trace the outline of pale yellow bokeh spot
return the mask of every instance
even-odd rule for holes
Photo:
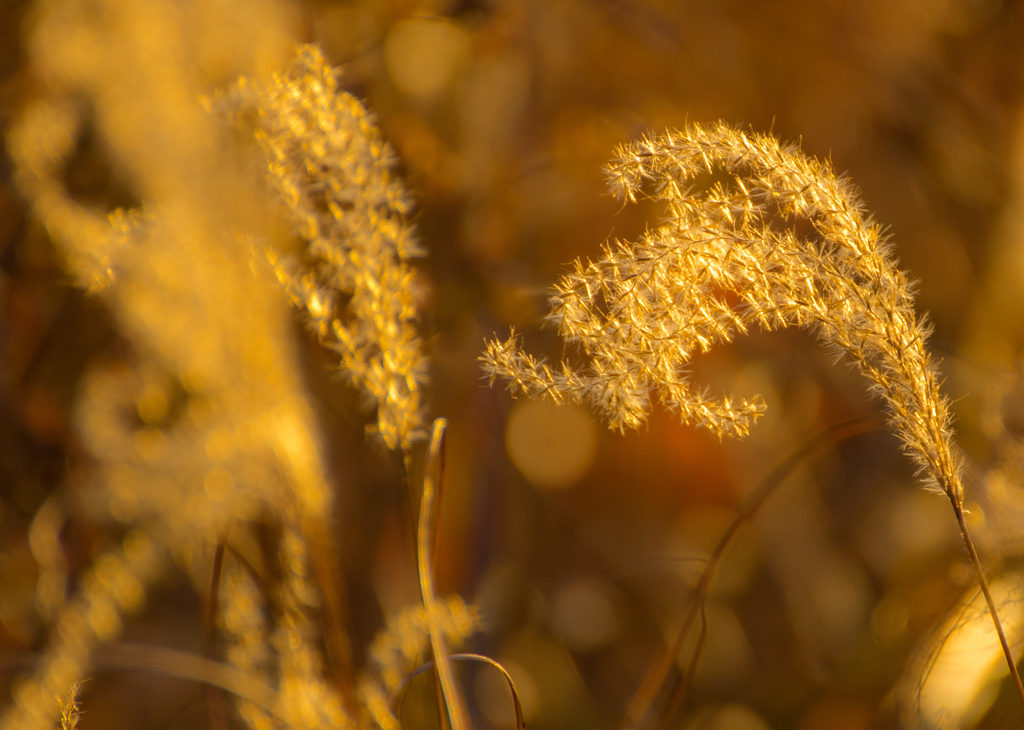
[[[385,41],[384,50],[385,61],[389,75],[398,89],[411,96],[426,100],[434,98],[448,87],[468,49],[468,40],[464,32],[457,26],[441,19],[411,18],[396,23],[389,32]]]
[[[13,695],[18,706],[28,711],[41,706],[46,706],[46,703],[51,702],[52,698],[49,693],[45,692],[38,682],[31,680],[19,680],[14,686]]]
[[[123,543],[123,547],[125,555],[132,564],[137,566],[152,562],[155,557],[155,553],[153,544],[150,538],[141,530],[135,529],[128,533],[125,537]]]
[[[142,389],[137,398],[136,405],[139,416],[146,424],[152,425],[165,419],[168,413],[169,405],[166,393],[164,389],[154,384],[148,384]]]
[[[234,487],[234,483],[232,475],[225,469],[217,468],[210,471],[206,476],[204,480],[204,489],[208,497],[214,501],[222,501],[228,498],[231,494]]]
[[[93,600],[88,606],[86,619],[90,628],[101,641],[110,641],[118,635],[122,628],[121,619],[112,602],[109,598]]]
[[[559,406],[543,401],[522,400],[516,403],[508,420],[506,431],[506,449],[516,467],[532,485],[545,489],[558,489],[570,487],[580,480],[590,467],[595,453],[597,438],[595,427],[586,411],[579,407],[570,405]]]
[[[710,730],[770,730],[770,726],[759,716],[747,707],[739,704],[730,704],[714,711],[711,716],[698,723],[700,727]]]
[[[165,432],[155,427],[146,427],[136,432],[133,440],[136,453],[146,462],[155,463],[163,457],[169,445]]]
[[[214,462],[222,462],[227,461],[233,455],[236,448],[235,436],[232,430],[224,426],[219,426],[212,429],[208,435],[205,442],[205,449],[208,457]]]
[[[597,581],[583,579],[572,581],[560,587],[552,597],[550,622],[553,631],[566,647],[579,652],[595,651],[611,643],[616,637],[620,628],[618,610],[608,587]]]

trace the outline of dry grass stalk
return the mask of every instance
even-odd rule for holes
[[[423,604],[430,619],[429,630],[431,645],[443,702],[445,708],[451,723],[452,730],[469,730],[468,712],[456,682],[445,634],[441,623],[437,621],[439,604],[434,585],[433,547],[437,536],[441,491],[443,486],[445,433],[447,421],[439,417],[433,424],[421,499],[417,533],[417,551],[419,579]]]
[[[491,380],[504,379],[512,391],[557,402],[587,403],[599,410],[612,428],[636,428],[647,418],[653,395],[687,422],[709,429],[718,435],[744,436],[765,407],[760,399],[715,398],[694,387],[684,370],[693,357],[756,326],[769,330],[797,325],[810,331],[826,346],[851,360],[886,404],[890,424],[926,485],[940,490],[949,498],[979,582],[985,594],[1022,702],[1024,692],[964,518],[964,494],[947,401],[939,391],[940,376],[925,346],[929,329],[916,314],[906,275],[897,268],[878,225],[866,215],[852,186],[824,164],[769,136],[749,134],[723,124],[706,128],[697,125],[623,146],[607,169],[608,185],[618,198],[631,202],[647,196],[668,206],[668,220],[633,243],[614,241],[597,262],[580,262],[553,287],[550,318],[565,341],[577,344],[586,361],[580,366],[564,362],[555,369],[522,351],[515,336],[488,342],[482,361]]]

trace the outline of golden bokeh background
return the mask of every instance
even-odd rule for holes
[[[610,238],[634,239],[663,213],[649,205],[622,207],[605,191],[601,168],[617,146],[649,131],[720,119],[796,142],[855,181],[869,210],[887,229],[935,329],[930,345],[941,362],[967,461],[972,524],[994,576],[1018,657],[1024,647],[1024,501],[1018,465],[1024,414],[1016,375],[1024,334],[1024,6],[1011,0],[804,0],[781,4],[698,0],[352,1],[305,0],[287,3],[283,36],[319,44],[330,62],[343,68],[341,83],[371,109],[418,204],[412,217],[426,255],[417,262],[421,325],[432,367],[427,410],[450,421],[437,570],[441,589],[479,604],[486,622],[468,648],[503,663],[517,683],[529,728],[616,728],[643,675],[684,615],[707,557],[743,502],[788,457],[831,424],[879,413],[858,375],[797,330],[751,335],[694,361],[695,378],[716,393],[764,394],[770,410],[746,441],[721,443],[659,411],[641,433],[609,433],[587,410],[514,400],[482,378],[477,360],[485,339],[517,329],[533,351],[559,360],[564,348],[545,320],[547,290],[573,258],[595,256]],[[1020,728],[1024,714],[1001,677],[996,648],[944,497],[919,490],[893,436],[874,429],[804,456],[727,550],[706,602],[707,635],[692,689],[668,727],[714,730],[861,730],[894,727]],[[33,610],[36,569],[28,542],[29,523],[46,499],[90,467],[72,414],[84,371],[128,346],[101,305],[72,286],[59,255],[13,185],[9,158],[0,155],[0,661],[5,685],[45,637]],[[418,600],[410,500],[396,457],[365,438],[361,400],[329,372],[331,356],[302,330],[294,327],[337,498],[337,529],[354,646],[362,652],[385,617]],[[82,728],[209,727],[196,684],[100,667],[84,691]],[[171,575],[127,629],[131,641],[199,650],[203,601],[185,577]],[[8,0],[0,8],[0,132],[41,84],[26,49],[37,10],[34,2]],[[122,183],[103,149],[83,144],[64,182],[79,199],[106,206],[122,202]],[[506,685],[486,668],[458,667],[475,727],[515,727]],[[109,539],[86,516],[72,518],[61,533],[72,574]],[[430,680],[413,680],[402,713],[406,728],[437,727]],[[217,20],[225,43],[246,43],[230,17]]]

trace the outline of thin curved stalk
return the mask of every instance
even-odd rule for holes
[[[711,552],[694,589],[694,597],[672,644],[663,646],[628,705],[622,727],[627,728],[638,727],[651,709],[658,694],[664,686],[679,654],[697,619],[703,615],[704,607],[719,566],[728,548],[738,533],[756,514],[767,500],[784,482],[801,462],[822,447],[857,435],[884,428],[883,424],[874,419],[857,418],[836,424],[816,435],[775,468],[770,473],[740,507]],[[685,696],[699,663],[701,641],[699,642],[686,673],[673,690],[669,701],[660,715],[662,726],[674,715]]]
[[[433,424],[423,486],[417,534],[417,551],[419,578],[422,600],[427,611],[431,644],[445,706],[451,721],[452,730],[469,730],[468,712],[455,680],[450,657],[442,629],[437,620],[440,610],[435,591],[433,576],[433,550],[437,532],[441,485],[443,484],[446,419],[438,418]]]

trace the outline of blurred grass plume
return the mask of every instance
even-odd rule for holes
[[[148,587],[175,562],[199,577],[224,560],[213,589],[222,654],[253,685],[273,688],[271,707],[240,699],[239,712],[251,727],[337,727],[388,723],[373,676],[355,681],[330,524],[332,502],[315,417],[303,385],[289,324],[288,299],[308,312],[319,337],[340,354],[339,369],[374,402],[381,437],[389,448],[405,448],[420,434],[424,361],[416,331],[410,258],[417,250],[406,218],[410,198],[390,172],[394,159],[361,103],[338,89],[334,73],[315,46],[301,47],[291,73],[263,77],[287,52],[288,15],[276,1],[246,6],[248,32],[234,45],[212,37],[219,13],[234,13],[236,2],[136,3],[87,0],[40,3],[31,57],[46,85],[11,128],[8,143],[18,185],[60,249],[74,278],[106,302],[131,346],[131,356],[93,369],[79,401],[79,422],[94,462],[87,498],[94,513],[105,512],[126,526],[124,538],[92,563],[75,596],[65,602],[51,590],[42,598],[55,616],[49,645],[33,676],[20,682],[0,723],[5,729],[50,727],[66,704],[54,701],[87,675],[93,650],[121,633],[121,615],[142,608]],[[98,138],[139,206],[103,212],[65,188],[64,169],[88,134]],[[377,651],[378,676],[411,669],[416,630],[425,645],[432,625],[446,618],[448,640],[458,642],[474,626],[461,602],[438,603],[428,619],[401,629],[404,653]],[[252,180],[253,145],[231,134],[224,121],[229,116],[250,127],[263,153],[269,187]],[[237,552],[257,523],[271,526],[269,566]],[[37,532],[55,539],[61,520],[49,518]],[[215,92],[232,75],[243,78],[227,91]],[[302,238],[298,248],[283,216]]]

